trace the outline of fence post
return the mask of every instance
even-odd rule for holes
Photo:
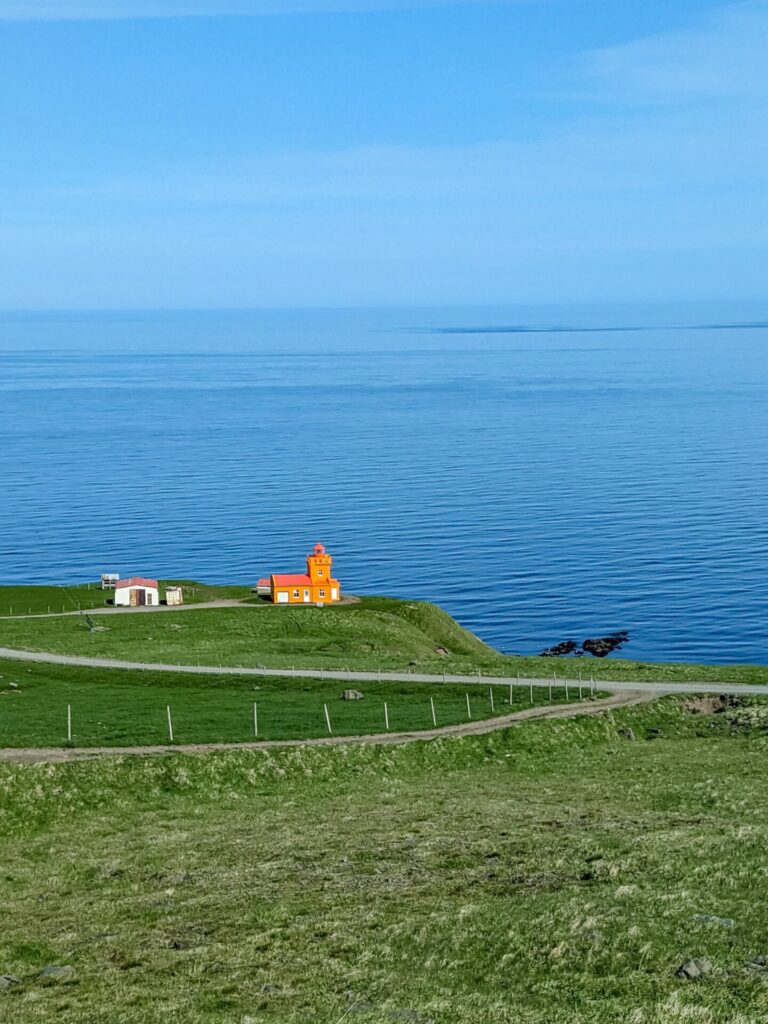
[[[566,701],[570,700],[569,699],[569,691],[568,680],[566,676],[565,681],[565,687]]]
[[[172,721],[171,710],[169,705],[167,705],[167,717],[169,736],[170,742],[173,743],[174,741],[173,728]]]
[[[331,725],[329,713],[327,704],[324,704],[324,710],[327,728],[329,734],[332,734],[332,730]]]
[[[489,687],[489,696],[491,711],[493,712],[495,711],[493,693],[492,687]]]
[[[509,686],[509,698],[508,702],[510,706],[513,704],[513,684],[511,680],[510,679]]]
[[[390,727],[389,722],[388,707],[387,702],[384,702],[384,707],[385,729],[388,732]]]
[[[69,703],[67,706],[67,734],[68,742],[72,743],[72,723],[71,706]]]
[[[431,712],[432,716],[433,726],[437,727],[434,699],[430,696]]]
[[[529,700],[530,704],[533,704],[533,683],[531,679],[529,682]]]
[[[465,694],[466,698],[467,715],[470,720],[472,718],[471,711],[470,702],[468,693]]]
[[[258,718],[257,705],[254,701],[253,708],[253,714],[254,736],[258,738]]]

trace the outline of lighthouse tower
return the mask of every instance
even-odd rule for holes
[[[322,544],[318,543],[314,545],[313,552],[307,556],[307,574],[310,578],[312,585],[327,584],[331,576],[332,557],[326,552],[325,548]]]
[[[323,604],[341,601],[341,593],[339,581],[331,576],[332,558],[326,551],[323,545],[319,543],[314,545],[312,553],[306,556],[307,574],[279,573],[258,580],[257,591],[265,596],[269,594],[273,603],[284,604]]]

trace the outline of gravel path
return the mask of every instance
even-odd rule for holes
[[[394,732],[355,736],[333,736],[300,740],[294,739],[236,743],[187,744],[140,746],[76,748],[25,748],[0,750],[0,762],[21,763],[59,763],[122,755],[158,755],[171,753],[200,754],[231,750],[260,750],[276,748],[311,746],[320,747],[350,744],[399,744],[443,738],[481,735],[510,727],[529,720],[558,719],[597,714],[617,708],[630,706],[653,699],[653,695],[645,693],[624,693],[584,703],[534,707],[499,717],[413,732]]]
[[[420,682],[436,684],[487,685],[549,687],[553,680],[553,676],[537,678],[456,674],[452,673],[434,674],[387,671],[354,671],[322,669],[216,666],[157,663],[47,653],[0,647],[0,659],[92,668],[184,673],[198,675],[224,675],[277,678],[297,678],[335,680],[341,682]],[[643,692],[655,695],[697,693],[756,695],[768,695],[768,684],[740,684],[696,680],[685,683],[663,682],[621,682],[602,678],[595,681],[595,687],[610,692]],[[555,680],[558,687],[568,686],[578,690],[578,681],[560,676]],[[583,684],[584,689],[590,689],[586,679]]]
[[[46,618],[56,618],[77,616],[150,614],[166,612],[176,612],[200,610],[215,608],[229,608],[233,607],[258,608],[257,605],[249,604],[239,599],[226,599],[222,598],[206,602],[190,603],[179,605],[161,605],[132,607],[116,606],[101,606],[93,608],[84,608],[66,611],[32,613],[0,616],[0,620],[8,621]]]

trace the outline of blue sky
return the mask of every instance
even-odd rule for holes
[[[690,0],[499,0],[491,2],[336,0],[0,0],[0,308],[254,307],[726,299],[762,299],[768,242],[768,67],[768,0],[721,5]]]

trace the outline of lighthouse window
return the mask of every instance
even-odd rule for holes
[[[322,569],[318,569],[318,576],[321,577],[323,576],[323,571]]]
[[[299,599],[299,590],[297,589],[296,588],[293,592],[293,597],[297,599],[298,597]]]
[[[325,596],[325,591],[324,589],[320,589],[319,592],[319,596],[320,598],[324,598]]]

